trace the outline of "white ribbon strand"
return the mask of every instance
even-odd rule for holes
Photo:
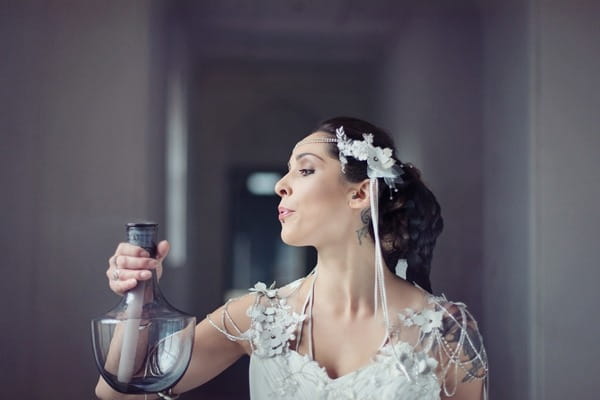
[[[375,249],[375,287],[374,291],[375,313],[378,311],[378,304],[381,303],[382,310],[385,322],[386,332],[390,333],[390,325],[388,313],[387,300],[384,277],[384,264],[380,242],[378,228],[378,182],[377,178],[370,178],[370,193],[371,219],[374,233]]]

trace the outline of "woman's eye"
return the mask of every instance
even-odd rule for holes
[[[306,176],[311,174],[314,173],[314,169],[300,169],[299,172],[302,176]]]

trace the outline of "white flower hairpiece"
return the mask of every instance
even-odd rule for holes
[[[345,167],[348,162],[346,157],[350,156],[358,160],[367,162],[367,174],[369,178],[383,178],[388,187],[397,191],[395,186],[396,182],[402,182],[401,177],[400,167],[396,165],[396,161],[392,156],[392,149],[388,148],[383,148],[373,145],[373,135],[369,133],[363,134],[363,140],[355,140],[348,138],[344,131],[343,125],[336,129],[337,146],[339,151],[339,157],[342,167],[342,172],[345,172]]]

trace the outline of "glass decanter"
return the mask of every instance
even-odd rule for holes
[[[137,286],[125,294],[117,306],[102,316],[92,320],[92,338],[96,364],[105,381],[113,388],[121,393],[136,394],[155,393],[167,390],[175,385],[185,373],[191,358],[196,318],[176,309],[167,302],[160,289],[154,269],[151,280],[138,282]],[[157,235],[158,225],[154,223],[130,223],[126,225],[128,242],[141,247],[150,253],[151,257],[156,257]]]

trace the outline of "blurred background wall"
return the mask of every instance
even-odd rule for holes
[[[230,220],[228,171],[237,167],[255,168],[284,166],[294,143],[324,118],[342,114],[368,119],[394,132],[401,158],[417,165],[442,205],[446,226],[435,253],[432,278],[435,291],[466,303],[479,320],[490,358],[492,399],[544,399],[591,397],[599,352],[595,343],[600,327],[594,313],[600,297],[596,284],[600,277],[593,255],[597,244],[600,138],[598,131],[600,48],[600,3],[592,0],[328,1],[101,1],[0,1],[0,159],[2,236],[0,294],[4,312],[0,340],[2,398],[92,398],[96,377],[89,335],[89,319],[105,312],[118,300],[106,288],[106,261],[123,237],[123,224],[132,219],[156,219],[169,239],[183,228],[181,256],[171,258],[162,285],[168,298],[178,307],[202,317],[222,302],[229,285]],[[223,376],[184,397],[192,399],[243,399],[247,390],[247,376],[243,360]],[[184,199],[174,200],[169,194],[183,189]],[[174,203],[179,212],[185,223],[170,214]]]

